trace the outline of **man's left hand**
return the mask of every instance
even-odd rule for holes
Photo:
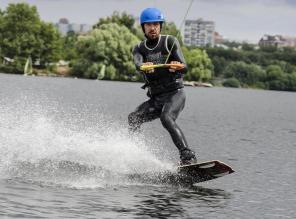
[[[182,68],[175,66],[170,66],[169,71],[172,72],[176,72],[176,71],[181,69],[185,67],[182,67]],[[181,62],[175,61],[171,61],[170,64],[181,64]]]

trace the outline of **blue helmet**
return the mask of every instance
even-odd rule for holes
[[[141,25],[145,23],[154,22],[164,22],[164,17],[162,13],[159,9],[155,8],[146,8],[146,9],[142,11],[140,18],[140,21]]]

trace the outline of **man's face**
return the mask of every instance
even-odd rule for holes
[[[160,23],[158,22],[152,22],[150,23],[146,23],[144,24],[144,28],[146,36],[148,36],[148,38],[153,39],[157,39],[159,37],[160,33]]]

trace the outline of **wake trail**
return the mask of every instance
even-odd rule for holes
[[[8,101],[1,100],[0,111],[1,116],[0,121],[0,177],[3,179],[9,179],[13,178],[28,181],[36,181],[48,184],[58,184],[72,187],[100,187],[108,185],[119,185],[131,182],[124,177],[129,174],[139,174],[147,172],[155,172],[171,170],[174,166],[163,158],[156,157],[150,149],[143,136],[130,136],[126,127],[115,122],[110,122],[109,118],[106,119],[102,114],[98,117],[95,125],[88,126],[81,114],[66,116],[64,120],[56,116],[61,111],[53,104],[44,105],[25,98],[13,102],[8,104]]]

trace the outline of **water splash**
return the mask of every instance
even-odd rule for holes
[[[57,184],[65,186],[78,187],[99,187],[109,185],[131,183],[124,177],[128,174],[163,171],[172,169],[172,164],[162,158],[157,158],[149,149],[142,136],[132,137],[129,135],[126,127],[101,116],[97,120],[95,126],[87,126],[83,120],[81,113],[63,120],[56,118],[62,118],[56,115],[59,113],[67,114],[56,107],[56,104],[44,104],[29,100],[24,97],[20,100],[7,104],[7,101],[2,100],[0,108],[1,117],[0,122],[0,178],[16,178],[28,181],[40,182],[44,184]],[[82,127],[76,124],[83,124]]]

